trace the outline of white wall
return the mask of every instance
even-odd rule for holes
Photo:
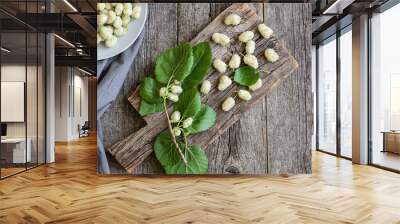
[[[8,65],[2,65],[1,68],[1,81],[7,82],[8,81],[12,82],[10,81],[26,82],[25,78],[26,74],[26,69],[25,65],[20,65],[16,64],[14,65],[10,64]],[[7,136],[10,137],[25,137],[25,122],[7,122]],[[30,74],[34,71],[35,75],[36,73],[36,67],[30,66],[27,67],[28,74]],[[35,96],[36,98],[36,91],[33,93],[27,93],[27,96]],[[28,121],[32,120],[29,116],[31,114],[28,114],[28,120]],[[7,108],[0,108],[3,110],[7,110]]]
[[[67,67],[56,67],[55,70],[55,141],[68,141],[68,135],[69,129],[68,121],[69,113],[68,109],[69,107],[68,102],[69,98],[68,94],[69,90],[70,77],[67,75],[69,71]]]
[[[70,141],[79,138],[78,125],[83,125],[88,119],[88,78],[84,76],[79,70],[69,67],[56,67],[56,76],[55,107],[55,141]]]

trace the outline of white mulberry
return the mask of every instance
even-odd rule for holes
[[[123,22],[122,21],[121,17],[117,16],[114,21],[113,24],[113,25],[115,28],[119,28],[122,27]]]
[[[134,6],[132,10],[132,15],[131,13],[132,18],[137,19],[140,17],[141,11],[141,7],[139,6]]]
[[[181,129],[177,127],[174,127],[173,129],[173,133],[175,137],[177,137],[181,135]]]
[[[117,37],[112,35],[110,38],[105,41],[105,45],[108,47],[112,47],[117,43],[118,39]]]
[[[120,28],[115,28],[114,31],[114,35],[120,37],[118,36],[122,36],[126,34],[125,29],[124,27],[118,27]]]
[[[241,59],[239,55],[237,54],[233,54],[229,62],[229,64],[228,62],[230,68],[235,69],[239,67],[241,62]]]
[[[129,16],[130,17],[132,15],[133,11],[132,7],[126,7],[123,9],[123,13],[125,16]]]
[[[108,20],[108,16],[105,14],[100,14],[98,15],[97,16],[97,25],[100,26],[104,25],[107,21]]]
[[[210,81],[206,80],[205,79],[202,83],[201,87],[200,89],[201,93],[206,94],[208,94],[211,89],[211,85]]]
[[[97,10],[99,11],[103,11],[105,9],[106,5],[105,3],[97,3]]]
[[[219,59],[215,59],[213,62],[213,65],[216,70],[220,73],[224,73],[226,71],[227,67],[226,63]]]
[[[122,13],[124,8],[122,3],[117,3],[115,6],[114,10],[116,14],[116,15],[120,16]]]
[[[128,26],[131,20],[131,17],[128,15],[124,15],[122,18],[122,25],[126,27]]]
[[[221,91],[222,91],[229,87],[232,83],[232,81],[228,76],[224,75],[220,77],[218,86],[218,90]]]
[[[179,94],[183,92],[183,90],[181,86],[177,85],[172,85],[170,91],[171,89],[171,92],[175,94]]]
[[[183,121],[182,127],[184,128],[187,128],[191,126],[193,122],[193,118],[191,117],[187,118]]]
[[[167,97],[168,95],[168,89],[165,87],[161,87],[159,91],[160,96],[163,97]]]
[[[223,34],[219,33],[214,33],[212,36],[212,40],[217,44],[222,45],[220,46],[225,46],[229,44],[230,40],[229,37]]]
[[[245,90],[239,90],[238,93],[239,98],[241,98],[243,100],[247,101],[251,99],[252,97],[249,91]]]
[[[254,33],[251,31],[247,31],[243,32],[243,33],[239,35],[239,41],[246,43],[247,42],[253,38],[254,37]]]
[[[224,21],[225,25],[238,25],[240,23],[241,19],[242,18],[238,15],[233,13],[234,14],[231,14],[225,17]]]
[[[172,102],[177,102],[179,100],[179,96],[176,94],[172,93],[168,93],[168,96],[167,96],[169,100],[174,101]]]
[[[113,28],[110,26],[102,26],[101,28],[100,26],[99,33],[103,40],[107,40],[111,38],[113,35]]]
[[[279,60],[279,56],[274,49],[270,48],[269,48],[265,50],[265,56],[268,61],[272,63],[277,62],[275,61]]]
[[[265,38],[267,39],[270,38],[273,33],[273,30],[264,24],[259,24],[258,26],[258,30],[261,35]]]
[[[222,104],[222,109],[223,111],[227,111],[231,110],[234,106],[235,105],[235,101],[232,97],[228,97]]]
[[[246,54],[243,58],[244,63],[256,69],[258,68],[258,62],[257,58],[253,55],[249,54]]]
[[[246,45],[245,50],[247,54],[253,54],[255,50],[255,41],[251,40],[247,42]]]
[[[109,12],[108,10],[108,17],[107,24],[113,24],[113,23],[117,16],[115,12],[110,10]]]
[[[181,118],[181,115],[179,111],[174,111],[171,115],[171,122],[174,123],[179,122]]]

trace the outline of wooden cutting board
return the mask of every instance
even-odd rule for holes
[[[243,32],[249,30],[253,30],[255,34],[253,39],[256,43],[256,49],[254,54],[258,59],[259,66],[258,70],[263,81],[263,86],[253,93],[250,101],[241,101],[237,98],[235,107],[230,112],[225,112],[221,110],[221,104],[228,96],[234,96],[236,91],[243,88],[236,84],[232,85],[224,91],[218,91],[216,87],[218,83],[218,80],[221,75],[213,69],[210,70],[206,78],[211,82],[213,87],[209,94],[202,96],[202,102],[206,103],[214,109],[217,113],[217,120],[214,127],[205,132],[191,136],[188,141],[192,144],[199,144],[204,149],[220,136],[240,118],[241,114],[249,109],[265,96],[269,91],[275,87],[298,67],[296,60],[292,57],[278,39],[275,35],[268,39],[264,39],[257,31],[257,25],[263,22],[257,15],[255,10],[249,4],[234,4],[225,10],[197,35],[191,42],[194,45],[200,42],[209,41],[212,49],[213,58],[219,58],[223,60],[227,63],[233,52],[243,52],[243,48],[237,40],[239,35]],[[153,142],[156,136],[167,128],[166,115],[162,112],[143,117],[147,125],[107,149],[122,166],[130,173],[151,154]],[[224,47],[214,44],[211,40],[211,35],[216,32],[223,33],[230,37],[232,41],[229,47]],[[223,21],[226,16],[233,12],[241,16],[242,20],[240,24],[236,26],[228,26],[224,25]],[[266,48],[274,48],[281,58],[275,63],[268,63],[264,56],[264,52]],[[134,108],[139,111],[140,102],[139,89],[138,87],[128,99]],[[225,75],[231,75],[232,71],[228,71]],[[168,111],[172,112],[171,104]]]

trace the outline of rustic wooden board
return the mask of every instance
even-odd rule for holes
[[[282,45],[275,36],[267,40],[261,38],[257,32],[255,32],[256,50],[255,54],[259,59],[260,69],[263,82],[263,87],[252,94],[253,96],[252,100],[247,102],[239,101],[232,111],[228,112],[223,112],[220,108],[222,101],[229,96],[233,96],[235,91],[239,89],[238,85],[233,85],[223,92],[219,92],[215,88],[207,95],[202,97],[202,101],[212,106],[217,113],[217,123],[213,128],[206,132],[192,136],[188,141],[199,144],[205,148],[228,129],[240,118],[242,113],[253,107],[256,103],[263,100],[266,94],[288,76],[291,72],[297,68],[297,63]],[[144,117],[146,124],[145,126],[107,149],[125,169],[131,172],[151,154],[152,150],[152,143],[156,135],[167,128],[167,124],[163,113],[159,113]],[[255,9],[246,4],[234,4],[223,12],[190,42],[193,44],[210,40],[210,36],[215,32],[222,32],[235,39],[242,32],[246,30],[255,30],[257,25],[262,22],[262,19],[256,15]],[[225,16],[233,11],[241,15],[244,22],[235,27],[228,27],[224,26],[222,21]],[[280,60],[272,64],[266,62],[263,55],[264,51],[268,47],[272,47],[277,51],[280,56]],[[231,55],[228,49],[212,44],[213,56],[228,61]],[[129,99],[135,109],[139,110],[139,100],[140,102],[137,89]],[[208,76],[213,86],[217,86],[217,81],[220,75],[212,69]],[[227,172],[232,173],[241,173],[241,169],[231,161],[232,167],[226,167]],[[239,44],[231,45],[238,50],[240,49]]]
[[[239,172],[242,174],[264,174],[268,173],[268,161],[267,157],[268,151],[266,137],[266,120],[265,99],[261,99],[253,108],[242,114],[240,120],[233,125],[223,134],[207,147],[206,151],[209,161],[209,172],[215,174],[230,174]],[[211,17],[214,18],[231,4],[227,3],[215,3],[210,5],[212,9],[210,13]],[[260,3],[252,3],[258,15],[263,15],[264,4]]]
[[[280,34],[279,38],[297,60],[301,66],[280,86],[267,95],[267,116],[268,161],[269,173],[274,174],[285,173],[311,173],[311,138],[313,131],[313,102],[311,76],[311,4],[265,4],[264,11],[264,17],[274,31]]]

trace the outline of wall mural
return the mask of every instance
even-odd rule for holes
[[[292,131],[287,129],[287,135],[266,141],[270,130],[281,131],[279,127],[266,130],[268,117],[285,122],[283,113],[280,117],[268,116],[265,110],[266,97],[294,74],[302,73],[309,80],[296,88],[311,90],[310,68],[300,70],[298,61],[290,54],[279,37],[282,29],[275,29],[277,20],[265,20],[265,14],[271,6],[279,8],[278,4],[180,4],[179,8],[171,7],[167,4],[118,4],[98,3],[98,101],[97,105],[98,119],[98,173],[103,174],[223,174],[249,174],[310,173],[312,118],[300,121],[311,125],[305,127],[304,140],[297,136],[296,143],[288,146],[290,150],[297,150],[305,156],[294,155],[280,160],[301,162],[294,166],[284,169],[273,164],[279,160],[271,160],[268,148],[279,147],[272,145],[291,137]],[[300,66],[309,67],[311,42],[304,46],[306,34],[299,33],[301,46],[306,50],[302,56],[308,63],[301,62]],[[306,105],[305,112],[312,111],[312,104]],[[286,108],[292,102],[281,102]],[[275,11],[270,11],[269,16],[273,16]],[[288,125],[299,125],[297,121]],[[283,143],[282,150],[288,147]],[[311,29],[307,25],[302,29]]]

